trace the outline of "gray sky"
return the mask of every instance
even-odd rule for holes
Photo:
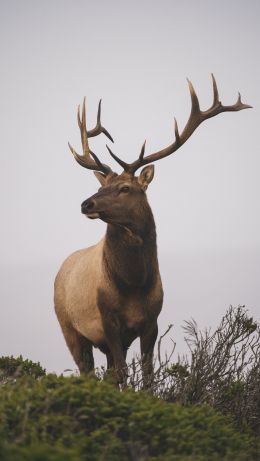
[[[76,107],[87,95],[89,128],[94,125],[99,97],[103,99],[103,123],[115,139],[114,151],[127,161],[135,160],[146,137],[148,154],[168,145],[174,137],[173,118],[177,117],[181,130],[189,116],[190,104],[186,76],[194,82],[203,110],[212,103],[211,71],[216,75],[222,104],[234,104],[239,90],[243,101],[254,106],[251,110],[224,114],[205,122],[176,154],[155,164],[155,178],[148,191],[149,198],[157,224],[159,260],[164,284],[165,300],[159,323],[161,334],[170,322],[174,324],[172,336],[178,343],[178,351],[183,350],[181,325],[184,319],[195,318],[201,327],[215,326],[229,305],[246,304],[252,315],[259,318],[259,264],[260,260],[259,179],[259,42],[260,3],[256,0],[182,1],[122,1],[12,0],[0,0],[0,38],[1,58],[0,113],[2,166],[1,171],[1,280],[0,355],[22,354],[57,372],[75,367],[66,347],[53,311],[53,280],[61,263],[73,250],[94,244],[105,233],[105,223],[87,220],[80,214],[80,203],[97,190],[98,184],[93,174],[78,166],[67,149],[67,141],[80,150],[80,139],[76,121]],[[110,161],[105,148],[106,139],[101,136],[90,144],[106,163]],[[139,350],[137,341],[132,350]]]

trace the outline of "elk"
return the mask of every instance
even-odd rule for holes
[[[99,348],[107,357],[107,368],[115,368],[117,382],[126,385],[127,374],[126,357],[128,348],[136,338],[140,337],[141,354],[143,369],[144,383],[148,383],[151,378],[153,370],[153,351],[158,332],[157,319],[162,307],[163,299],[163,291],[157,258],[156,231],[153,215],[146,196],[146,191],[154,175],[154,167],[152,163],[172,154],[183,145],[202,122],[223,112],[239,111],[251,107],[242,103],[240,93],[234,105],[225,106],[220,102],[215,78],[212,74],[213,92],[213,104],[208,110],[202,111],[192,83],[188,80],[191,102],[191,114],[181,134],[175,118],[175,141],[163,150],[145,156],[145,142],[139,156],[133,163],[127,163],[114,154],[110,148],[106,146],[111,156],[124,170],[119,175],[99,159],[89,146],[89,139],[103,133],[113,142],[111,135],[101,124],[101,100],[98,109],[96,126],[87,132],[86,123],[85,97],[83,103],[82,114],[78,106],[78,123],[81,135],[83,155],[79,155],[69,143],[70,149],[75,159],[82,167],[93,171],[101,186],[97,192],[81,204],[81,212],[91,219],[100,219],[107,224],[106,233],[103,239],[94,246],[77,251],[65,260],[55,280],[55,310],[68,347],[81,373],[89,373],[94,369],[93,346]],[[144,166],[139,175],[134,174]]]

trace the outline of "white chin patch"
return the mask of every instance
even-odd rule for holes
[[[96,213],[90,213],[86,214],[86,217],[90,219],[95,219],[99,218],[99,213],[95,212]]]

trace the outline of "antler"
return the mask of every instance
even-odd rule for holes
[[[112,171],[110,167],[105,164],[101,163],[97,156],[91,151],[89,147],[88,138],[96,136],[103,133],[113,142],[114,142],[112,137],[105,128],[101,125],[101,99],[99,102],[96,125],[92,130],[87,131],[86,126],[86,118],[85,99],[84,97],[82,108],[82,113],[80,117],[80,106],[78,106],[78,114],[77,112],[78,125],[80,129],[83,152],[83,155],[79,155],[69,143],[68,144],[71,151],[74,157],[79,164],[85,168],[92,170],[98,171],[102,171],[106,175]]]
[[[198,98],[191,82],[188,80],[189,89],[191,97],[191,112],[187,124],[180,135],[177,122],[175,119],[175,141],[167,147],[157,152],[144,157],[145,149],[145,142],[143,145],[138,159],[129,165],[120,159],[107,147],[111,155],[124,169],[126,171],[132,174],[142,166],[166,157],[172,154],[184,144],[200,124],[207,119],[215,116],[222,112],[226,112],[239,111],[247,108],[251,108],[252,106],[242,103],[240,94],[239,92],[237,102],[233,105],[227,106],[223,106],[220,101],[216,81],[212,73],[213,91],[213,102],[211,107],[205,111],[201,111]]]

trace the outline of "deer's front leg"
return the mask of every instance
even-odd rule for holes
[[[146,325],[140,337],[141,348],[142,366],[143,384],[146,389],[150,387],[152,383],[153,379],[153,355],[154,347],[157,337],[158,333],[158,329],[157,320],[151,324]]]
[[[109,303],[109,300],[101,290],[100,290],[98,298],[98,306],[101,314],[102,322],[106,340],[106,343],[112,356],[113,360],[114,367],[117,375],[117,379],[120,384],[126,385],[127,375],[127,365],[125,359],[125,352],[123,348],[121,337],[121,330],[120,317],[119,310],[117,309]]]

